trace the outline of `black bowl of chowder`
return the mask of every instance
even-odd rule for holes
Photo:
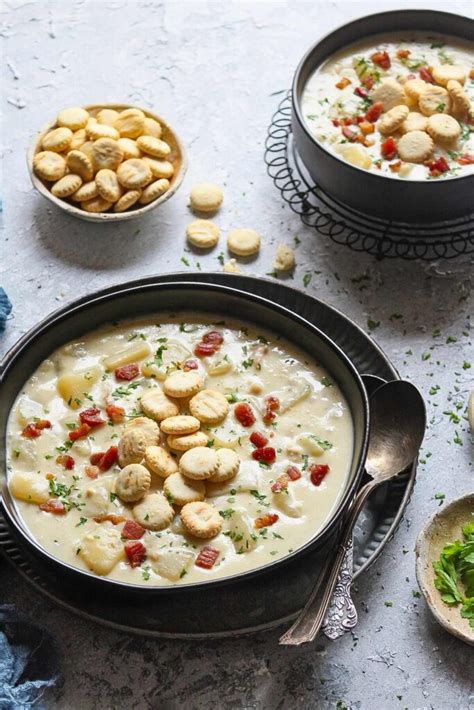
[[[474,186],[474,52],[472,46],[474,21],[466,17],[428,10],[398,10],[364,17],[342,26],[313,45],[300,62],[294,78],[292,97],[292,127],[296,149],[309,172],[319,186],[337,200],[363,213],[400,222],[431,222],[459,217],[472,212],[472,197]]]
[[[71,580],[125,593],[196,589],[196,585],[227,583],[271,570],[325,543],[336,530],[359,485],[363,471],[368,435],[368,402],[358,372],[343,352],[315,326],[283,307],[234,288],[198,283],[179,283],[179,274],[175,283],[157,284],[152,277],[110,288],[81,299],[54,313],[27,333],[3,359],[1,386],[3,483],[1,505],[9,526],[28,550]]]

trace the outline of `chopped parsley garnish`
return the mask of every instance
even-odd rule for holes
[[[83,525],[87,522],[87,518],[83,517],[80,517],[80,519],[78,523],[77,523],[75,527],[79,527]]]
[[[306,272],[303,277],[303,284],[306,288],[308,286],[311,281],[312,277],[312,276],[311,272]]]
[[[322,378],[320,382],[325,387],[329,387],[333,385],[333,382],[326,376]]]
[[[266,498],[267,496],[263,494],[260,494],[258,490],[252,489],[254,490],[250,490],[250,494],[257,499],[260,503],[264,503],[265,505]]]
[[[151,576],[150,572],[150,568],[147,564],[147,566],[143,566],[141,572],[142,570],[142,577],[144,581],[148,581],[149,580]]]
[[[166,345],[162,344],[156,351],[154,360],[157,366],[160,367],[163,365],[163,353],[168,349]],[[159,339],[162,340],[167,340],[165,339]]]
[[[49,481],[49,490],[52,495],[58,497],[67,498],[71,493],[73,488],[72,486],[68,487],[66,484],[58,482],[54,479]]]
[[[224,519],[229,519],[234,513],[235,512],[234,509],[230,508],[228,509],[219,511],[219,515]]]
[[[136,389],[142,384],[142,380],[138,380],[131,382],[127,385],[123,385],[118,387],[112,392],[112,397],[119,398],[128,396]]]
[[[327,440],[323,439],[320,438],[315,435],[310,435],[310,437],[322,450],[327,451],[333,448],[333,444]]]

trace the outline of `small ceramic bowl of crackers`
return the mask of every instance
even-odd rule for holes
[[[183,146],[177,135],[164,119],[147,109],[124,104],[96,104],[64,109],[40,131],[32,143],[28,152],[28,167],[34,187],[45,197],[70,215],[99,223],[117,222],[136,218],[156,208],[172,196],[181,185],[187,166]]]

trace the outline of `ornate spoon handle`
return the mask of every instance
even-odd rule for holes
[[[356,626],[358,619],[357,611],[351,597],[351,587],[353,576],[353,540],[351,536],[348,542],[343,563],[337,581],[335,590],[330,603],[328,611],[323,624],[322,629],[326,636],[332,640],[335,640]]]
[[[370,481],[360,490],[349,513],[345,523],[336,555],[333,561],[329,563],[317,583],[304,608],[295,622],[279,639],[280,645],[298,645],[313,641],[317,635],[323,623],[336,586],[339,575],[346,555],[347,547],[351,542],[353,529],[362,508],[371,492],[378,485],[378,481]],[[330,566],[329,576],[325,574]]]

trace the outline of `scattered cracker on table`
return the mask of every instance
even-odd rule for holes
[[[193,246],[204,249],[214,248],[218,242],[220,234],[220,230],[218,226],[210,220],[198,219],[189,224],[186,230],[187,239]]]
[[[277,246],[275,258],[273,264],[273,268],[277,271],[288,271],[292,270],[295,266],[295,254],[293,249],[287,245],[282,243]]]
[[[261,241],[261,237],[259,233],[253,229],[241,228],[239,229],[234,229],[229,232],[227,239],[227,244],[229,251],[230,251],[238,256],[251,256],[259,252]]]
[[[216,212],[222,204],[224,196],[221,188],[215,184],[209,183],[200,183],[192,188],[190,195],[190,205],[192,210],[198,212]]]

